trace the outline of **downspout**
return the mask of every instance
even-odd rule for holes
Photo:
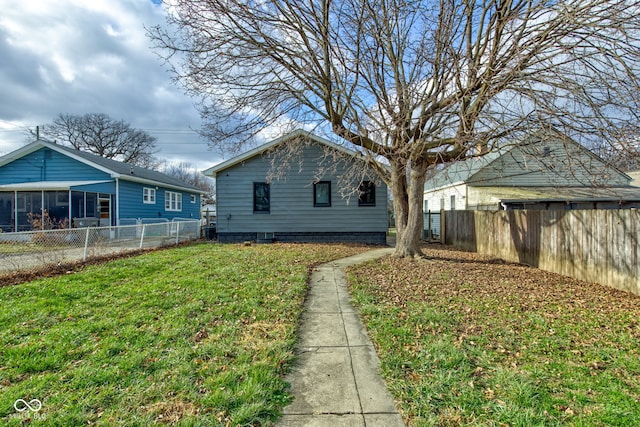
[[[14,192],[14,232],[17,232],[18,230],[18,208],[17,210],[18,202],[18,192],[16,189]]]
[[[469,185],[467,184],[465,184],[465,210],[469,210]]]
[[[45,206],[45,192],[43,189],[41,192],[41,229],[44,230],[45,228],[45,211],[46,213]]]
[[[68,194],[68,203],[69,207],[68,212],[69,221],[68,222],[68,228],[71,229],[72,227],[72,204],[71,189],[69,189]]]
[[[119,224],[119,180],[116,176],[115,180],[116,186],[115,203],[116,205],[114,211],[115,219],[114,217],[116,226],[120,225]]]

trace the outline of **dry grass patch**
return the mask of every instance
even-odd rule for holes
[[[201,409],[192,403],[173,399],[167,401],[157,402],[144,408],[148,414],[150,414],[156,422],[164,424],[176,424],[181,420],[187,418],[192,418],[200,414]]]

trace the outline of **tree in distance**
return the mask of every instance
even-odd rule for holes
[[[116,120],[103,113],[91,113],[82,115],[59,114],[51,124],[45,125],[40,134],[46,138],[62,144],[68,144],[79,150],[92,153],[99,156],[148,168],[155,168],[159,163],[153,156],[157,152],[156,145],[157,139],[144,131],[132,128],[130,124],[120,120]]]
[[[397,233],[395,256],[420,256],[423,221],[423,193],[427,172],[437,165],[477,157],[539,129],[555,129],[588,146],[596,141],[616,142],[623,135],[638,135],[640,104],[640,3],[626,0],[565,1],[523,0],[206,0],[170,0],[166,2],[168,26],[158,26],[148,30],[156,48],[188,92],[196,97],[205,124],[202,130],[212,143],[225,150],[238,149],[264,131],[302,127],[337,139],[360,153],[386,182],[392,192]],[[379,159],[389,167],[375,167]]]
[[[215,186],[212,179],[204,175],[193,165],[187,162],[162,162],[159,167],[160,172],[173,177],[198,188],[207,193],[203,195],[202,200],[203,204],[215,204]]]

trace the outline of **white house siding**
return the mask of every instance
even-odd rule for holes
[[[501,209],[500,203],[503,198],[507,197],[517,190],[504,187],[496,189],[485,187],[477,187],[469,186],[468,188],[469,210],[497,210]]]
[[[425,192],[425,211],[434,212],[438,212],[441,210],[462,210],[467,209],[467,184],[460,184],[446,187],[433,191]],[[452,196],[453,198],[453,205],[452,202]]]
[[[323,151],[319,146],[311,145],[305,149],[301,165],[294,164],[284,178],[270,182],[270,213],[253,213],[253,183],[258,182],[265,182],[270,168],[269,160],[262,155],[258,155],[217,173],[216,178],[217,204],[217,232],[223,241],[225,233],[244,233],[247,237],[252,234],[259,238],[264,232],[269,238],[273,232],[277,240],[283,233],[326,233],[330,234],[349,233],[375,233],[382,237],[388,228],[387,209],[387,191],[383,184],[376,186],[375,206],[358,206],[357,194],[346,200],[340,196],[338,179],[334,176],[317,176],[318,163],[323,156]],[[331,181],[331,207],[314,207],[313,198],[314,180]],[[341,174],[344,170],[338,170],[337,175]]]

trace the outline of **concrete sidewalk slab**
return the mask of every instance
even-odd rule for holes
[[[350,303],[350,297],[346,287],[345,267],[390,254],[392,250],[385,248],[328,263],[318,267],[312,273],[309,292],[301,325],[298,346],[298,360],[293,370],[287,377],[296,400],[284,409],[284,415],[276,425],[289,427],[308,426],[356,427],[361,426],[399,427],[405,426],[379,373],[379,360],[358,314]]]

